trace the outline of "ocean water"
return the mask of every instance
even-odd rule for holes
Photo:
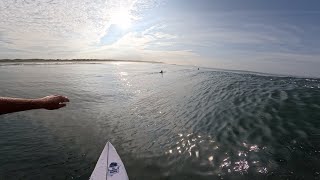
[[[16,65],[1,64],[0,69],[0,96],[34,98],[54,94],[67,95],[71,101],[66,108],[54,111],[38,110],[15,113],[0,116],[0,179],[88,179],[106,142],[110,140],[116,148],[126,166],[127,171],[131,180],[157,180],[164,179],[168,180],[237,179],[320,179],[320,79],[283,77],[242,72],[230,72],[211,69],[199,69],[193,67],[146,63],[116,63],[78,64],[58,64]],[[156,73],[163,69],[165,74]]]

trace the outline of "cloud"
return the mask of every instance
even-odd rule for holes
[[[81,57],[86,56],[89,58],[105,58],[129,60],[135,60],[158,61],[172,63],[189,64],[200,58],[200,55],[196,53],[189,49],[173,50],[162,50],[163,47],[171,47],[176,42],[166,42],[177,37],[174,35],[161,32],[161,26],[155,25],[157,26],[152,26],[141,32],[132,32],[128,33],[114,43],[110,45],[105,45],[98,48],[93,51],[79,54],[77,56]],[[153,46],[157,48],[149,48]]]
[[[116,8],[125,7],[129,9],[132,14],[131,19],[138,20],[139,9],[137,5],[146,9],[152,6],[152,0],[99,0],[95,1],[89,0],[37,0],[32,1],[26,0],[17,0],[15,1],[0,1],[0,17],[2,18],[0,22],[0,38],[1,44],[0,48],[28,52],[30,56],[41,56],[51,53],[57,53],[62,55],[64,51],[76,53],[82,51],[87,51],[92,49],[108,31],[111,24],[112,14]],[[12,55],[15,57],[18,53]]]
[[[0,16],[4,18],[0,23],[0,50],[2,58],[32,58],[36,57],[41,58],[96,58],[131,59],[152,60],[159,61],[173,59],[180,59],[197,56],[189,50],[173,51],[162,51],[158,48],[167,47],[174,44],[173,40],[177,38],[175,35],[163,32],[165,24],[151,26],[138,32],[129,32],[118,39],[115,43],[108,45],[100,45],[103,37],[108,36],[109,30],[112,24],[112,16],[117,9],[125,7],[130,11],[130,18],[134,21],[142,20],[142,11],[148,9],[152,8],[158,4],[151,0],[104,0],[97,1],[85,0],[81,1],[75,0],[37,0],[33,1],[21,0],[15,1],[0,1]]]
[[[226,22],[222,24],[215,24],[208,26],[204,26],[196,22],[191,22],[187,25],[183,25],[179,23],[172,23],[171,26],[175,26],[179,27],[181,43],[186,44],[202,46],[217,46],[244,45],[245,49],[249,45],[255,46],[260,45],[286,45],[289,47],[298,44],[302,41],[299,35],[302,30],[297,27],[291,27],[277,24],[273,25],[267,25],[259,23],[234,23]]]

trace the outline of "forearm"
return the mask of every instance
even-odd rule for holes
[[[28,110],[35,109],[41,109],[42,107],[42,106],[39,99],[28,99],[16,98],[0,97],[0,114],[3,114],[15,112]]]

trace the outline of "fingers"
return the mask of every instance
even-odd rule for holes
[[[64,102],[69,102],[71,101],[67,98],[69,97],[58,95],[52,95],[54,96],[60,99],[59,100],[59,101]]]
[[[50,110],[54,110],[59,109],[66,106],[66,104],[60,103],[58,104],[52,105],[45,108],[45,109]]]
[[[63,102],[69,102],[69,99],[65,96],[60,96],[60,98],[62,101]]]
[[[59,104],[58,107],[59,108],[65,107],[67,105],[65,104]]]

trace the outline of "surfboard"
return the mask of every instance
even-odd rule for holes
[[[113,145],[109,142],[107,142],[99,158],[90,178],[90,180],[129,180],[125,167],[121,159]]]

